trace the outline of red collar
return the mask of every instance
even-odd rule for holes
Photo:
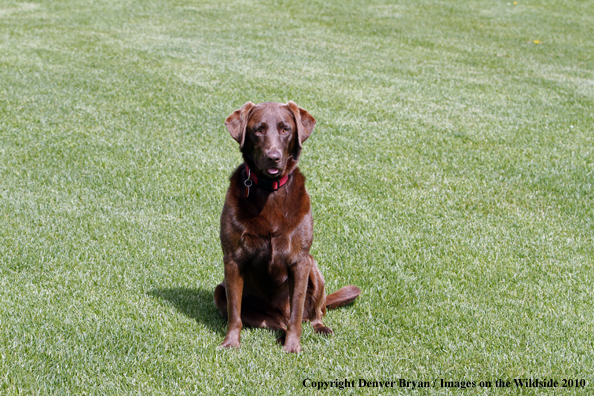
[[[270,191],[276,191],[281,187],[286,184],[291,174],[286,175],[277,180],[271,180],[258,178],[255,173],[251,172],[249,167],[246,163],[245,169],[242,173],[244,180],[244,184],[247,189],[246,193],[246,197],[249,196],[249,190],[252,185],[252,182],[259,187],[263,188]]]

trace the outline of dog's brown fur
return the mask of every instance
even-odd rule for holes
[[[224,255],[224,280],[215,288],[214,297],[216,305],[229,322],[226,336],[221,346],[226,347],[239,347],[242,324],[284,331],[280,339],[286,352],[299,352],[302,322],[309,320],[317,333],[332,334],[332,330],[324,325],[321,320],[327,308],[335,308],[352,302],[361,292],[356,286],[347,286],[326,297],[324,289],[324,279],[309,251],[312,243],[313,227],[310,199],[305,187],[305,179],[296,166],[303,142],[311,135],[316,120],[293,102],[255,104],[248,102],[227,118],[225,124],[233,138],[239,143],[245,163],[239,166],[232,175],[221,218],[220,238]],[[244,184],[246,163],[259,179],[276,179],[290,174],[286,184],[273,192],[254,185],[248,190]]]

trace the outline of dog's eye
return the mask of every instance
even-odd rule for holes
[[[282,129],[281,127],[281,131],[282,133],[286,133],[290,132],[290,128],[288,127],[283,127]]]

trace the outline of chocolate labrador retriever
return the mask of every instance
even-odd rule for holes
[[[361,292],[356,286],[347,286],[327,296],[324,289],[324,278],[309,252],[312,244],[313,228],[310,199],[305,187],[305,178],[296,166],[304,142],[311,134],[316,121],[309,113],[291,101],[286,104],[269,102],[256,105],[249,101],[229,116],[225,123],[232,137],[239,143],[244,161],[232,174],[221,217],[220,237],[224,256],[224,280],[214,291],[214,301],[223,316],[228,318],[228,330],[221,347],[239,347],[242,324],[283,331],[278,341],[284,344],[284,351],[299,352],[303,321],[310,320],[315,332],[332,335],[332,331],[321,322],[327,308],[335,308],[352,302]]]

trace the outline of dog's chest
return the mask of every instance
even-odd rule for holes
[[[240,248],[244,259],[254,264],[266,265],[270,266],[279,265],[285,265],[292,262],[298,254],[302,251],[303,241],[303,233],[296,231],[300,226],[303,221],[303,215],[298,217],[295,211],[291,212],[291,208],[275,205],[267,205],[258,215],[247,222],[245,230],[240,239]]]
[[[285,261],[290,257],[294,247],[293,232],[294,227],[290,228],[288,227],[284,228],[278,224],[273,224],[266,221],[259,221],[251,224],[242,235],[239,242],[242,255],[245,260],[269,263],[280,261]]]
[[[245,212],[250,214],[244,218],[244,224],[247,232],[265,237],[274,236],[289,237],[302,220],[305,214],[301,207],[303,206],[300,200],[292,199],[287,199],[285,195],[277,194],[275,198],[269,197],[263,206],[259,207],[255,205]]]

